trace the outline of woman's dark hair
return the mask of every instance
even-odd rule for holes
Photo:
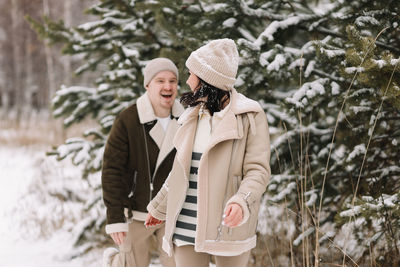
[[[200,87],[193,92],[189,92],[185,93],[181,96],[180,102],[186,107],[192,107],[202,103],[204,103],[206,107],[212,116],[216,112],[220,111],[224,108],[224,104],[230,99],[230,95],[228,91],[222,90],[214,86],[209,84],[201,79],[200,80]],[[207,97],[207,101],[198,100],[205,97]]]

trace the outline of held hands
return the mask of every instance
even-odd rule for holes
[[[243,213],[242,209],[240,205],[236,203],[232,203],[227,206],[227,207],[224,214],[224,220],[223,222],[226,226],[231,227],[235,227],[239,225],[243,218]]]
[[[125,232],[114,232],[116,233],[111,233],[110,235],[115,243],[116,244],[120,246],[124,241],[127,233]]]
[[[239,225],[243,218],[243,213],[242,209],[239,204],[235,203],[230,203],[227,207],[224,214],[224,224],[229,227],[234,227]],[[148,212],[145,222],[145,226],[147,227],[151,227],[156,226],[164,222],[154,217],[149,213]]]
[[[145,222],[145,226],[146,228],[156,226],[162,223],[164,222],[161,220],[159,220],[154,217],[149,213],[148,212]]]

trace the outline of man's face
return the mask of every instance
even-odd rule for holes
[[[157,73],[146,87],[147,92],[151,102],[154,108],[160,107],[164,109],[169,109],[173,106],[175,99],[177,95],[177,89],[178,81],[174,73],[170,71],[162,71]]]

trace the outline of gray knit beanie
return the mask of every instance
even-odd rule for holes
[[[194,74],[206,82],[218,88],[229,92],[235,83],[239,60],[239,54],[235,43],[233,40],[225,38],[226,39],[220,39],[214,40],[192,52],[186,62],[187,68]]]
[[[158,73],[162,71],[170,71],[175,74],[176,78],[179,79],[179,77],[178,70],[176,66],[170,59],[166,58],[160,58],[162,57],[158,58],[155,58],[148,62],[143,70],[144,82],[144,87],[146,87],[150,82],[154,76]]]

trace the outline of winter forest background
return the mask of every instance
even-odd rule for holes
[[[26,266],[26,259],[35,259],[32,266],[44,265],[53,266],[99,266],[102,248],[112,245],[104,233],[105,215],[101,194],[99,173],[105,141],[116,114],[133,103],[143,92],[141,71],[148,60],[158,56],[170,57],[180,67],[180,92],[187,90],[185,83],[188,73],[183,64],[190,53],[211,39],[230,38],[236,40],[241,58],[236,87],[239,91],[260,102],[265,110],[270,127],[272,177],[259,214],[258,245],[252,252],[250,266],[400,266],[400,152],[400,2],[396,0],[331,1],[327,0],[228,0],[80,0],[61,1],[51,0],[9,0],[0,2],[0,186],[1,236],[5,238],[0,248],[0,266]]]

